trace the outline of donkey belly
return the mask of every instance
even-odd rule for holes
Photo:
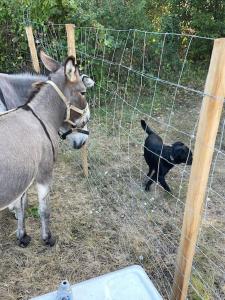
[[[11,119],[17,113],[9,113],[9,115],[2,118],[0,118],[0,210],[4,208],[21,196],[31,183],[37,173],[38,166],[40,159],[40,147],[38,143],[35,143],[35,139],[31,137],[37,133],[32,128],[32,123],[30,120],[30,126],[24,126],[20,119],[16,122],[6,120]]]
[[[35,177],[35,170],[34,166],[30,168],[26,168],[28,167],[21,165],[17,165],[15,164],[12,168],[12,164],[8,165],[4,163],[3,162],[3,166],[1,166],[0,179],[0,210],[4,209],[6,207],[13,202],[18,198],[22,196],[22,195],[29,187],[32,183]]]
[[[23,194],[28,188],[32,182],[40,172],[41,165],[48,165],[49,158],[48,149],[52,152],[50,143],[39,121],[28,111],[22,110],[18,110],[0,118],[0,210],[7,206]]]

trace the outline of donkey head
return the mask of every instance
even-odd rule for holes
[[[50,70],[52,72],[51,76],[52,80],[47,82],[52,85],[52,82],[58,83],[58,77],[62,78],[62,75],[64,75],[64,82],[59,84],[58,88],[63,89],[63,95],[60,95],[61,90],[58,93],[65,104],[66,104],[67,110],[65,117],[65,126],[68,127],[68,125],[76,128],[80,128],[84,127],[89,120],[90,114],[89,107],[85,97],[86,91],[86,87],[79,72],[79,69],[75,62],[75,58],[71,56],[67,58],[63,66],[42,51],[40,51],[40,56],[42,61],[49,71]],[[57,87],[54,86],[55,90],[57,91]]]
[[[71,118],[72,122],[74,122],[75,127],[84,127],[89,120],[90,117],[90,113],[88,103],[87,104],[85,93],[86,95],[86,87],[83,82],[80,75],[78,66],[75,64],[75,60],[74,57],[68,57],[64,65],[64,71],[67,81],[65,92],[65,95],[70,102],[72,106],[71,107]],[[76,109],[74,108],[78,108],[78,110]]]

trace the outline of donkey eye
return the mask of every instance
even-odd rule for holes
[[[87,93],[85,92],[81,92],[81,95],[85,95]]]

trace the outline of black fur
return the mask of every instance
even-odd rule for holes
[[[148,127],[145,121],[141,119],[141,125],[144,130],[148,135],[145,141],[144,156],[147,163],[149,167],[149,171],[147,175],[150,178],[146,185],[145,191],[148,191],[152,183],[158,181],[159,183],[166,191],[171,192],[170,188],[166,182],[165,177],[171,168],[172,169],[175,164],[185,163],[188,165],[192,165],[192,153],[190,149],[186,145],[181,142],[176,142],[170,146],[164,145],[162,139]]]

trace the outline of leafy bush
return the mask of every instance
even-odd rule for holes
[[[55,24],[75,23],[77,27],[88,26],[102,28],[129,29],[133,28],[145,30],[194,34],[213,37],[220,37],[225,36],[225,8],[224,1],[220,0],[211,0],[207,1],[199,0],[121,0],[72,0],[41,0],[37,1],[27,0],[1,0],[0,7],[0,36],[1,40],[0,49],[0,66],[3,71],[11,71],[23,67],[29,59],[27,55],[27,46],[26,37],[24,33],[24,23],[31,20],[33,24],[38,25],[57,23]],[[204,40],[201,40],[192,47],[188,58],[192,61],[203,61],[209,58],[211,52],[212,44],[208,43]],[[177,54],[182,58],[182,51],[187,45],[189,41],[185,37],[178,42],[175,38],[167,41],[167,48],[168,61],[174,60],[179,61]],[[104,41],[109,50],[114,48],[115,36]],[[147,42],[152,42],[155,50],[150,55],[161,52],[161,45],[154,42],[154,38]],[[173,68],[176,65],[172,62]]]

